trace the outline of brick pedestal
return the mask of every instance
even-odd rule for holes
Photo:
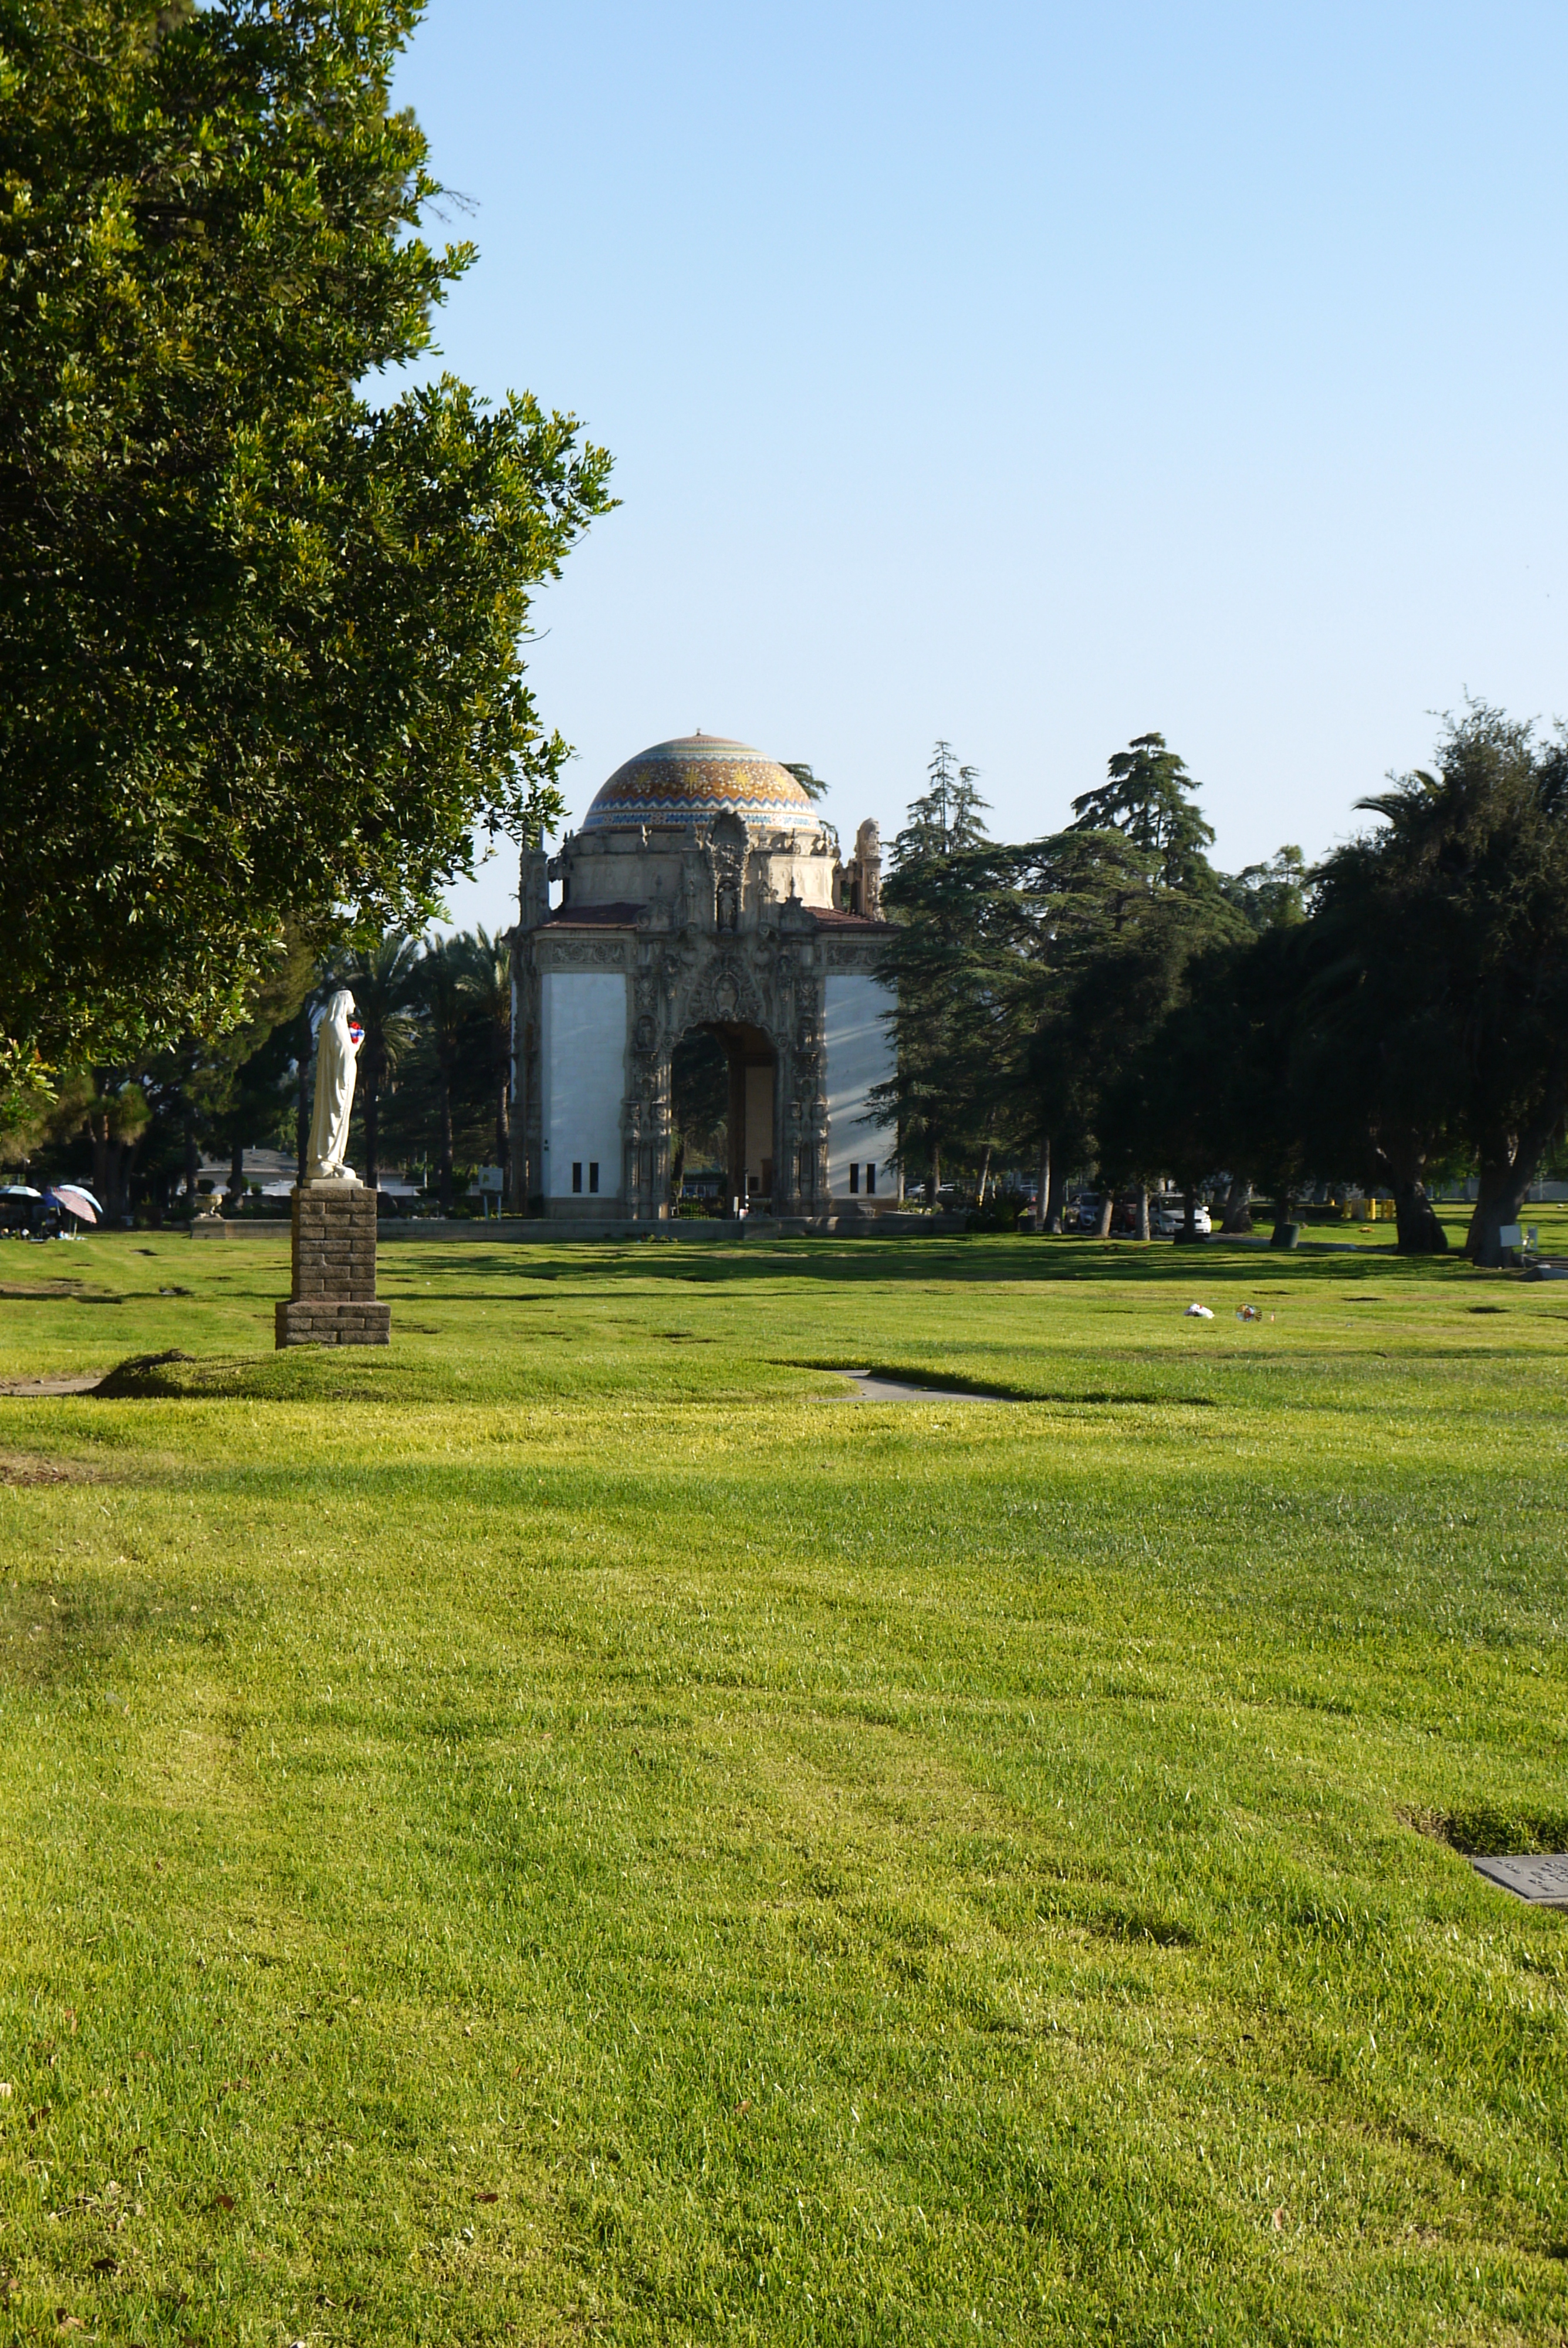
[[[357,1182],[322,1180],[295,1189],[292,1202],[292,1298],[276,1305],[276,1345],[389,1344],[390,1306],[375,1302],[376,1193]]]

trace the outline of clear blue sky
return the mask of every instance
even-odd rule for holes
[[[999,837],[1051,829],[1131,734],[1159,727],[1189,761],[1229,867],[1295,840],[1315,854],[1352,827],[1354,798],[1430,752],[1438,711],[1473,693],[1548,720],[1567,710],[1563,255],[1568,218],[1568,8],[1556,5],[678,5],[433,0],[396,86],[428,129],[436,173],[477,207],[453,223],[482,253],[439,323],[446,365],[492,396],[514,386],[575,412],[614,453],[620,510],[598,526],[541,602],[530,665],[545,716],[578,747],[569,782],[574,819],[619,761],[650,741],[701,726],[816,766],[843,832],[869,812],[895,829],[938,734],[980,768]],[[510,919],[511,859],[452,901],[462,921]]]

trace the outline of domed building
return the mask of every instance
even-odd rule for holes
[[[878,974],[887,935],[880,912],[880,844],[875,822],[862,824],[849,861],[796,775],[743,743],[700,734],[654,745],[618,768],[556,855],[523,853],[515,998],[515,1143],[530,1211],[565,1219],[658,1220],[671,1211],[671,1064],[686,1039],[710,1035],[727,1066],[726,1205],[794,1219],[874,1211],[897,1201],[886,1169],[890,1138],[871,1113],[870,1088],[893,1074],[892,990]],[[559,880],[560,902],[551,910],[550,882]]]

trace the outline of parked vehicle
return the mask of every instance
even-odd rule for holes
[[[1110,1236],[1132,1236],[1137,1231],[1137,1195],[1132,1192],[1117,1196],[1113,1204],[1109,1227]],[[1104,1204],[1103,1194],[1085,1194],[1076,1203],[1076,1223],[1069,1220],[1067,1228],[1074,1228],[1081,1232],[1092,1233],[1097,1231]]]
[[[1156,1202],[1151,1202],[1151,1227],[1157,1236],[1173,1239],[1185,1229],[1184,1203],[1180,1198],[1165,1194]],[[1200,1202],[1194,1209],[1194,1227],[1197,1235],[1207,1236],[1211,1233],[1212,1222],[1208,1208]]]

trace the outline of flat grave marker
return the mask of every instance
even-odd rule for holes
[[[1532,1904],[1568,1909],[1568,1854],[1523,1854],[1494,1857],[1471,1857],[1472,1867],[1487,1879]]]

